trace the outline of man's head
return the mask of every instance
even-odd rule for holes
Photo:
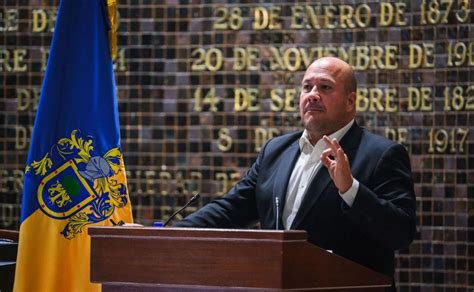
[[[356,95],[357,83],[351,66],[345,62],[335,57],[325,57],[317,60],[309,66],[303,78],[299,104],[301,118],[304,125],[312,140],[317,140],[321,139],[323,135],[328,135],[338,130],[344,126],[355,117],[356,111]]]

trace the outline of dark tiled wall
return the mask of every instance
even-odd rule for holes
[[[358,122],[376,132],[403,143],[410,152],[416,186],[419,226],[416,240],[409,248],[399,252],[397,277],[401,291],[464,291],[474,289],[474,159],[473,155],[474,95],[474,38],[472,1],[390,1],[382,4],[377,1],[277,1],[273,3],[246,1],[131,1],[120,1],[119,56],[116,67],[122,139],[131,198],[136,221],[149,226],[156,220],[165,219],[188,200],[193,192],[198,191],[204,196],[198,207],[223,194],[247,169],[264,141],[270,137],[299,129],[298,88],[306,63],[320,55],[337,55],[347,59],[355,67],[359,83]],[[56,12],[57,1],[6,0],[0,9],[0,77],[2,85],[0,94],[0,228],[18,229],[24,165]],[[257,17],[263,29],[253,26]],[[242,54],[248,57],[243,63]]]

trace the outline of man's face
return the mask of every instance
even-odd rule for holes
[[[350,93],[346,91],[345,84],[347,81],[345,68],[346,64],[339,60],[335,59],[320,59],[311,65],[307,70],[303,78],[299,104],[301,118],[305,127],[310,134],[314,134],[319,137],[333,133],[345,125],[354,118],[355,112],[354,106],[355,98],[355,93]]]

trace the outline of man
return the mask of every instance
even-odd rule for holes
[[[201,227],[240,228],[259,221],[263,229],[275,229],[277,223],[279,228],[307,230],[309,242],[392,277],[394,273],[394,251],[408,246],[413,239],[416,227],[415,198],[408,154],[404,147],[380,136],[375,135],[355,124],[357,83],[350,65],[335,57],[325,57],[313,62],[305,73],[299,102],[301,118],[305,128],[303,132],[287,134],[268,141],[263,147],[255,162],[245,175],[223,198],[213,201],[175,225],[182,227]]]

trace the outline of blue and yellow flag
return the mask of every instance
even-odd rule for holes
[[[131,206],[128,195],[125,172],[120,145],[120,136],[115,83],[108,36],[113,20],[109,20],[110,14],[106,3],[101,0],[69,0],[60,2],[51,48],[37,112],[26,166],[21,216],[20,235],[14,291],[100,291],[100,285],[90,283],[90,239],[86,232],[89,225],[111,225],[110,220],[132,222]]]

